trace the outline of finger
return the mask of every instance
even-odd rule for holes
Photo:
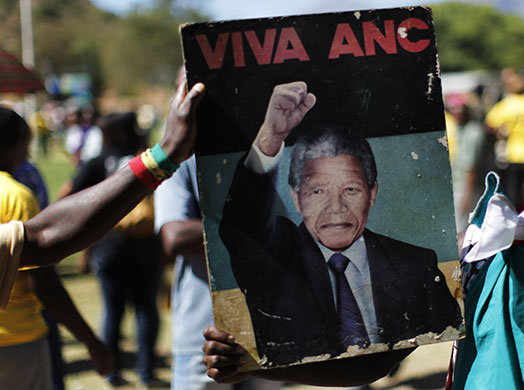
[[[203,360],[207,367],[223,368],[228,367],[237,367],[243,364],[246,360],[244,355],[229,356],[219,355],[205,355]]]
[[[293,82],[281,85],[285,89],[293,91],[302,95],[305,95],[307,92],[307,84],[303,81],[297,81]]]
[[[238,344],[228,344],[212,340],[209,340],[204,343],[203,347],[203,351],[204,351],[206,355],[242,355],[245,351],[243,347]]]
[[[208,368],[207,371],[207,375],[211,378],[217,382],[222,383],[226,383],[235,382],[235,377],[239,375],[236,369],[230,368],[219,369],[215,368]]]
[[[213,368],[208,368],[207,371],[207,375],[211,378],[220,383],[236,383],[247,379],[253,376],[252,372],[248,372],[238,373],[235,369],[231,368],[225,368],[221,369]]]
[[[187,81],[183,81],[185,82],[180,83],[176,91],[172,101],[172,106],[177,109],[181,106],[180,105],[184,100],[184,99],[187,94]]]
[[[218,328],[214,325],[209,325],[204,329],[203,334],[207,341],[208,340],[213,340],[231,344],[235,343],[235,339],[234,336]]]
[[[315,105],[316,101],[316,96],[311,93],[308,93],[301,104],[300,104],[298,108],[302,115],[304,115]]]
[[[300,104],[300,102],[304,99],[305,93],[305,91],[300,89],[281,89],[276,93],[274,94],[278,97],[279,97],[290,100],[295,102],[296,105]]]
[[[203,97],[205,89],[204,83],[196,83],[187,94],[184,100],[181,104],[180,108],[185,111],[187,108],[189,115],[193,115],[196,114],[196,108]],[[188,105],[188,107],[185,106]]]

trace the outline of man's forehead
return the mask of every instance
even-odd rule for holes
[[[346,167],[349,169],[358,169],[363,171],[363,166],[360,158],[350,154],[341,153],[335,156],[326,155],[313,158],[308,158],[304,159],[304,163],[303,167],[304,171],[307,169],[321,169],[324,167],[328,167],[332,165],[337,165],[341,167]]]
[[[355,156],[347,154],[341,154],[336,156],[323,156],[312,159],[308,159],[304,160],[302,176],[304,181],[306,181],[317,175],[322,175],[335,178],[343,173],[353,176],[361,178],[365,180],[365,173],[361,161]]]

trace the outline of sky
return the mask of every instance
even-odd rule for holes
[[[344,11],[361,9],[386,8],[442,2],[444,0],[433,0],[427,1],[409,0],[297,0],[209,0],[184,0],[178,4],[199,4],[202,9],[213,20],[241,19],[299,14],[307,13]],[[146,7],[150,0],[91,0],[96,6],[107,11],[119,14],[127,12],[137,7]]]

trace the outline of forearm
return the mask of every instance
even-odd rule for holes
[[[164,252],[168,257],[170,259],[174,259],[177,255],[190,256],[199,256],[203,257],[205,253],[203,241],[203,229],[201,219],[190,219],[183,221],[175,221],[167,223],[161,229],[161,235]]]
[[[42,268],[30,271],[32,277],[33,289],[45,308],[54,319],[65,326],[73,335],[77,340],[88,345],[97,340],[95,335],[91,329],[77,309],[66,289],[63,286],[58,276],[53,268]]]
[[[24,224],[25,232],[25,242],[21,260],[21,266],[34,265],[50,265],[89,246],[106,233],[124,216],[138,204],[148,193],[149,189],[137,179],[129,167],[125,166],[119,172],[100,183],[85,190],[62,199],[52,204]]]

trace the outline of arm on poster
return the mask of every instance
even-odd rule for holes
[[[238,344],[236,344],[233,336],[219,329],[215,326],[208,326],[204,331],[206,341],[203,348],[205,354],[204,361],[207,367],[207,375],[219,383],[235,383],[250,377],[256,377],[271,380],[290,382],[319,386],[356,386],[373,382],[387,375],[395,366],[416,348],[411,348],[341,359],[331,360],[281,368],[261,370],[249,372],[239,372],[238,370],[244,359],[245,350]]]
[[[307,84],[302,81],[288,83],[275,86],[268,105],[264,121],[258,133],[254,143],[260,150],[264,154],[271,157],[276,156],[280,149],[282,144],[285,139],[295,127],[301,123],[304,117],[315,104],[316,100],[316,96],[307,91]]]
[[[37,265],[49,265],[57,262],[63,258],[87,247],[109,231],[117,222],[137,205],[150,191],[135,175],[129,166],[125,166],[112,176],[94,186],[55,202],[24,224],[25,236],[20,266]],[[184,82],[179,87],[171,103],[164,136],[159,145],[173,162],[178,164],[192,156],[196,132],[195,122],[197,106],[203,95],[205,85],[198,83],[187,93],[187,86]]]

